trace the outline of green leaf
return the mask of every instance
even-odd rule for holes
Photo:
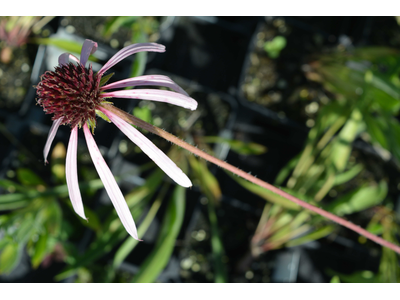
[[[371,225],[371,223],[367,226],[366,230],[367,230],[372,233],[376,235],[381,235],[383,233],[384,229],[383,225],[380,223],[372,223]]]
[[[22,219],[21,217],[20,223],[15,234],[15,239],[21,244],[25,244],[31,236],[31,235],[35,230],[35,219],[33,215],[34,214],[26,213]]]
[[[367,270],[365,271],[357,271],[349,275],[345,274],[337,273],[338,272],[329,271],[327,272],[333,275],[334,274],[338,277],[339,277],[341,282],[354,283],[376,283],[380,282],[378,276],[372,272]]]
[[[361,187],[356,190],[349,193],[337,199],[329,205],[326,209],[337,215],[341,216],[346,214],[350,214],[361,211],[379,204],[384,200],[387,194],[388,188],[386,182],[382,180],[378,186]]]
[[[4,179],[0,179],[0,186],[10,191],[10,190],[14,190],[19,192],[23,192],[27,191],[27,188],[14,182],[10,180]]]
[[[49,234],[57,238],[61,230],[62,218],[62,212],[60,206],[56,200],[52,199],[46,208],[44,212],[43,220],[44,218],[44,220],[43,224]]]
[[[143,220],[138,228],[138,236],[141,240],[153,221],[160,207],[166,192],[169,185],[164,185],[164,187],[151,207],[144,220]],[[113,265],[114,268],[118,268],[120,265],[136,246],[139,242],[137,240],[129,238],[121,245],[114,256]]]
[[[340,283],[340,279],[339,276],[335,275],[336,276],[333,276],[330,282],[331,283]]]
[[[46,45],[50,45],[55,46],[66,51],[67,52],[78,54],[80,53],[82,48],[82,44],[74,41],[57,38],[32,38],[30,41],[33,43]],[[95,62],[98,61],[93,55],[90,55],[89,58],[90,60]]]
[[[379,143],[383,148],[388,149],[388,143],[384,130],[381,125],[378,118],[374,118],[370,116],[366,113],[364,117],[368,133],[369,133],[373,141]]]
[[[335,176],[334,186],[342,184],[348,182],[361,172],[364,168],[362,164],[358,164],[356,165],[347,171],[344,172]]]
[[[314,231],[313,232],[292,240],[286,243],[286,247],[292,247],[304,244],[324,237],[330,234],[334,231],[335,227],[336,226],[328,225]]]
[[[1,199],[1,195],[0,198],[0,211],[9,210],[13,210],[27,206],[29,203],[28,201],[24,200],[15,201],[9,202],[2,202]]]
[[[17,243],[8,243],[3,249],[0,254],[0,274],[6,274],[11,272],[15,267],[19,261],[22,253],[22,250]]]
[[[146,183],[143,186],[136,188],[131,192],[124,196],[127,203],[130,208],[132,207],[147,197],[151,196],[157,189],[160,185],[165,175],[161,169],[160,168],[156,168],[150,176],[146,179]]]
[[[343,171],[346,167],[352,148],[352,144],[356,137],[362,127],[362,121],[361,123],[362,115],[358,109],[354,109],[350,118],[341,130],[337,137],[337,140],[334,142],[331,156],[334,164],[339,172]]]
[[[59,281],[69,277],[77,273],[78,269],[82,267],[86,266],[90,264],[111,251],[115,245],[128,236],[128,234],[123,226],[121,222],[118,218],[117,213],[113,210],[111,214],[112,219],[111,222],[105,222],[109,225],[103,234],[99,235],[82,256],[77,256],[71,265],[66,268],[59,274],[54,278]],[[142,214],[143,210],[143,206],[137,206],[131,210],[133,218],[136,219]]]
[[[272,203],[274,203],[282,206],[289,209],[299,210],[300,206],[283,197],[276,194],[271,191],[257,185],[239,177],[231,174],[230,172],[227,172],[228,176],[229,175],[237,182],[242,186],[251,192]],[[292,194],[293,191],[288,192]]]
[[[188,159],[194,172],[195,176],[199,179],[200,183],[200,187],[203,193],[212,201],[217,202],[221,197],[221,192],[219,184],[217,180],[213,174],[209,170],[205,162],[197,160],[194,156],[188,156]]]
[[[148,123],[152,124],[152,115],[151,111],[148,106],[145,106],[141,107],[135,107],[133,111],[134,116],[135,116]]]
[[[17,173],[17,177],[18,179],[23,185],[30,186],[45,185],[44,181],[37,175],[32,171],[29,169],[24,168],[20,168],[16,171]]]
[[[100,81],[100,86],[104,86],[108,81],[115,73],[109,73],[111,74],[103,75]]]
[[[202,192],[206,195],[209,200],[207,205],[211,228],[211,242],[215,272],[215,282],[220,283],[227,282],[227,274],[225,266],[223,262],[223,257],[225,252],[219,232],[217,216],[215,210],[215,205],[221,197],[221,192],[219,184],[216,178],[209,170],[205,162],[199,160],[193,156],[189,156],[188,158],[195,175],[199,179]]]
[[[224,143],[228,144],[231,148],[231,150],[239,154],[246,155],[259,155],[264,153],[267,152],[267,148],[265,146],[255,143],[229,139],[217,136],[206,136],[208,137],[203,137],[203,141],[206,143],[220,143],[220,144]]]
[[[277,58],[279,55],[281,50],[283,50],[286,46],[286,38],[282,36],[277,36],[271,41],[269,41],[265,42],[264,47],[264,49],[268,54],[271,58]]]
[[[400,91],[398,87],[393,84],[390,80],[390,78],[385,78],[384,76],[374,73],[374,75],[371,82],[371,85],[380,90],[381,90],[395,99],[398,100],[400,99]]]
[[[136,16],[119,16],[113,18],[105,24],[103,33],[105,37],[110,37],[113,33],[117,32],[120,27],[134,22],[140,17]]]
[[[211,229],[211,242],[215,272],[215,283],[224,283],[228,282],[228,279],[226,267],[223,261],[223,257],[225,253],[224,247],[221,239],[219,230],[218,226],[218,222],[217,215],[215,209],[215,201],[208,201],[208,212],[210,221]]]
[[[81,218],[79,218],[79,219],[81,223],[97,232],[98,232],[101,230],[102,226],[100,221],[96,213],[94,212],[86,206],[85,206],[84,210],[87,218],[87,221]]]
[[[32,265],[35,270],[41,263],[45,257],[47,253],[47,247],[48,237],[47,233],[43,233],[39,235],[39,238],[34,247],[34,253],[32,257],[31,258]]]
[[[297,155],[286,164],[280,171],[276,177],[275,180],[274,184],[279,186],[280,184],[281,186],[284,181],[289,175],[295,167],[297,164],[300,158],[300,154],[298,155]]]
[[[90,249],[87,250],[84,255],[77,258],[71,265],[56,276],[56,280],[62,280],[75,274],[79,268],[87,265],[111,251],[115,245],[128,236],[128,234],[119,219],[114,209],[107,219],[103,222],[102,226],[104,233],[99,235],[95,241],[91,244]],[[142,214],[144,205],[147,198],[151,197],[161,183],[164,176],[164,174],[161,169],[157,168],[147,179],[145,184],[139,188],[135,188],[134,191],[125,196],[128,205],[131,210],[134,219],[137,219]],[[99,184],[103,185],[100,180]],[[129,240],[134,238],[128,237]]]
[[[180,186],[176,186],[162,223],[158,239],[154,249],[145,260],[133,280],[133,282],[144,283],[149,282],[154,282],[167,264],[172,254],[175,244],[176,239],[180,231],[184,217],[185,211],[185,188]]]

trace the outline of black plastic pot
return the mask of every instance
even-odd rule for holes
[[[256,25],[257,18],[252,17],[176,17],[169,28],[163,32],[158,43],[166,45],[166,52],[162,55],[156,56],[154,60],[149,66],[151,68],[157,68],[183,77],[207,87],[224,92],[228,92],[229,88],[236,87],[240,74],[240,68],[243,62],[246,52],[248,43]]]

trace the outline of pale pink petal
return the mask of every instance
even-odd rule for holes
[[[106,97],[124,98],[137,99],[150,100],[172,104],[183,107],[189,109],[194,110],[197,108],[197,104],[196,100],[184,95],[177,93],[169,91],[154,89],[135,89],[133,90],[124,90],[102,93],[101,96]]]
[[[97,171],[112,202],[122,223],[129,234],[134,238],[138,240],[137,230],[132,216],[128,206],[121,191],[118,186],[114,177],[103,158],[89,129],[86,122],[83,127],[86,140],[90,155]]]
[[[139,44],[134,44],[126,47],[122,49],[118,52],[99,70],[98,75],[100,76],[113,66],[125,58],[129,56],[138,52],[146,51],[157,52],[165,52],[165,46],[159,44],[153,43],[137,43]]]
[[[64,53],[60,55],[58,59],[59,64],[60,66],[65,65],[69,63],[69,53]]]
[[[97,49],[98,46],[97,43],[90,40],[86,39],[82,47],[80,59],[80,63],[84,66],[85,66],[87,62],[90,55],[94,53]]]
[[[84,213],[84,210],[78,182],[77,163],[77,155],[78,133],[78,126],[76,126],[71,132],[70,138],[67,151],[66,160],[66,178],[69,194],[70,199],[74,209],[76,213],[84,219],[87,219]]]
[[[55,120],[52,125],[50,129],[46,143],[43,151],[45,164],[48,163],[47,158],[50,148],[56,134],[60,124],[61,124],[62,120],[62,118],[58,118],[60,119]]]
[[[101,87],[101,90],[105,90],[119,88],[123,88],[133,86],[144,86],[148,85],[157,86],[162,86],[170,88],[177,92],[182,94],[188,96],[188,95],[183,89],[167,76],[159,75],[146,75],[144,76],[140,76],[119,81]]]
[[[69,63],[69,59],[73,60],[78,63],[80,62],[78,58],[73,55],[69,53],[64,53],[60,55],[58,61],[60,66],[64,64],[68,64]]]
[[[188,187],[192,186],[190,179],[182,171],[168,156],[159,149],[149,140],[141,133],[135,128],[114,114],[100,106],[99,110],[101,110],[120,130],[148,156],[172,179],[178,184],[184,187]]]

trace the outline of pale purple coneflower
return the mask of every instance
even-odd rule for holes
[[[107,70],[128,56],[142,51],[165,52],[165,46],[154,43],[146,43],[130,45],[117,52],[97,73],[93,72],[91,64],[88,68],[85,67],[89,57],[97,48],[97,43],[90,40],[85,40],[81,52],[80,60],[69,53],[65,53],[59,56],[59,66],[55,67],[55,71],[48,71],[43,74],[39,83],[36,87],[38,96],[37,103],[42,106],[46,114],[54,114],[53,121],[44,150],[44,159],[47,163],[47,157],[53,140],[60,124],[71,126],[71,131],[66,158],[66,177],[69,194],[75,212],[86,220],[78,182],[77,160],[78,128],[83,127],[84,134],[91,158],[122,223],[128,232],[133,238],[138,239],[136,227],[130,211],[122,193],[117,184],[115,179],[103,158],[92,135],[96,122],[96,115],[108,120],[115,124],[119,129],[160,167],[165,173],[181,186],[188,187],[192,185],[190,179],[178,168],[174,162],[134,127],[100,105],[104,103],[109,103],[107,98],[113,97],[150,100],[169,103],[193,110],[197,109],[197,102],[191,98],[174,82],[168,77],[159,75],[139,76],[104,85],[108,78],[103,76]],[[167,87],[177,92],[162,90],[150,89],[107,91],[111,89],[143,85],[155,85]]]

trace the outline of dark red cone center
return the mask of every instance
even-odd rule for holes
[[[70,64],[55,67],[55,71],[48,71],[41,76],[41,80],[36,87],[38,97],[37,102],[47,114],[54,114],[52,120],[63,118],[62,124],[68,124],[73,128],[78,125],[81,126],[88,120],[95,122],[95,108],[104,100],[100,97],[99,82],[96,74],[94,74],[91,66],[87,69],[80,64],[76,65],[69,63]]]

